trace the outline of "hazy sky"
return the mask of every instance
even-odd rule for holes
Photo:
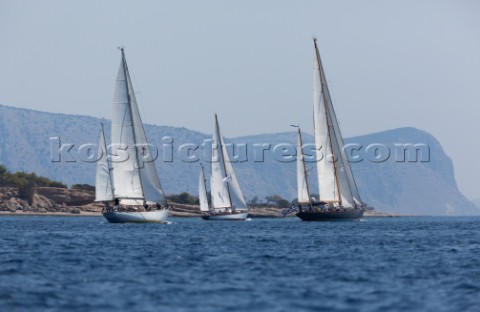
[[[189,128],[207,133],[213,130],[213,112],[218,112],[224,134],[229,137],[261,133],[288,131],[290,123],[300,123],[306,131],[312,131],[312,35],[317,36],[338,117],[345,137],[407,126],[411,126],[428,131],[438,138],[454,162],[458,186],[469,198],[480,197],[480,165],[477,161],[480,149],[477,144],[480,131],[480,0],[321,1],[66,1],[0,1],[0,104],[47,111],[87,115],[110,118],[114,81],[120,57],[117,46],[124,45],[145,122]]]

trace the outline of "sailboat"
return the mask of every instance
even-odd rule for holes
[[[219,125],[217,116],[215,113],[215,129],[213,134],[212,147],[212,160],[210,184],[211,194],[211,207],[208,207],[208,203],[206,199],[206,187],[204,174],[202,169],[199,181],[199,188],[200,208],[202,212],[202,218],[205,220],[237,220],[242,221],[247,219],[249,210],[247,206],[231,163],[228,154]],[[202,197],[204,202],[202,205]]]
[[[314,37],[314,81],[313,85],[314,105],[314,135],[317,148],[316,155],[319,196],[318,200],[311,196],[308,181],[308,176],[305,164],[300,129],[298,131],[299,140],[297,163],[298,203],[298,211],[296,215],[304,221],[340,220],[345,219],[361,219],[366,209],[372,209],[362,202],[350,165],[344,150],[344,143],[331,98],[316,39]],[[322,154],[318,148],[323,148]]]
[[[102,214],[110,223],[139,222],[165,222],[169,213],[169,209],[154,163],[152,154],[140,116],[123,48],[121,48],[121,61],[117,75],[113,103],[112,134],[111,154],[108,153],[104,131],[102,126],[98,153],[99,159],[97,163],[96,180],[96,201],[106,203]]]

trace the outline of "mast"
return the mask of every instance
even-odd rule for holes
[[[222,157],[221,161],[223,169],[225,174],[225,178],[228,178],[226,166],[225,161],[225,157],[223,145],[222,143],[223,139],[221,135],[217,114],[215,114],[215,116],[216,130],[218,139],[217,148],[218,148],[220,149],[220,153],[222,153]],[[233,206],[231,196],[229,181],[226,182],[226,183],[228,194],[229,201],[231,209]],[[234,177],[230,177],[231,179]]]

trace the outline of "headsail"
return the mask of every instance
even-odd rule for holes
[[[109,201],[113,200],[113,186],[111,176],[111,172],[110,165],[108,159],[108,154],[105,137],[103,126],[103,123],[102,126],[98,148],[98,158],[96,170],[96,181],[95,185],[96,197],[95,201]]]
[[[203,166],[201,168],[199,179],[199,198],[200,210],[203,212],[208,212],[209,210],[208,200],[207,196],[206,183]]]
[[[165,203],[165,198],[156,169],[153,162],[154,158],[148,143],[140,116],[128,69],[123,49],[121,49],[122,57],[116,80],[116,84],[113,103],[112,134],[112,146],[113,180],[115,188],[115,197],[120,198],[123,203],[130,204],[142,204],[144,201]]]
[[[301,135],[301,131],[299,127],[298,130],[297,156],[296,165],[297,163],[297,188],[298,196],[297,200],[299,204],[303,204],[310,203],[310,194],[308,181],[308,177],[306,167],[303,150],[303,143]]]

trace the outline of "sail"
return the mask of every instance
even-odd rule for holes
[[[324,101],[324,96],[322,90],[322,84],[319,69],[319,63],[315,52],[314,63],[313,92],[314,102],[314,134],[316,149],[317,174],[320,200],[328,202],[337,202],[340,200],[336,181],[334,162],[332,158],[333,153],[331,141],[330,132],[326,108]]]
[[[300,127],[298,130],[297,157],[297,161],[296,159],[297,169],[297,186],[298,198],[297,200],[299,204],[309,203],[310,201],[309,189],[307,172],[305,164],[304,156],[303,151],[303,145]]]
[[[314,89],[316,88],[320,90],[319,95],[322,104],[320,108],[325,114],[325,121],[328,128],[328,134],[330,142],[330,147],[335,158],[335,163],[332,162],[337,178],[338,183],[337,186],[339,189],[337,192],[337,196],[345,207],[354,206],[355,202],[361,202],[357,187],[347,158],[344,149],[344,144],[329,91],[326,78],[321,61],[316,41],[314,39],[315,50]]]
[[[113,188],[111,176],[110,167],[108,159],[108,155],[104,131],[102,126],[98,148],[98,158],[96,170],[96,181],[95,185],[96,197],[95,201],[109,201],[113,200]]]
[[[156,168],[154,162],[156,155],[153,155],[149,144],[146,135],[139,111],[129,73],[127,67],[127,79],[130,97],[130,104],[133,122],[137,154],[142,185],[144,198],[147,203],[166,203],[164,194]]]
[[[226,176],[224,163],[225,163],[222,150],[218,124],[216,120],[215,129],[212,138],[212,153],[211,176],[210,183],[212,207],[217,209],[220,208],[226,208],[231,206],[228,184],[223,181]]]
[[[124,53],[122,49],[122,58],[117,75],[113,103],[112,132],[112,154],[113,182],[115,193],[115,197],[120,199],[123,204],[143,204],[143,201],[156,202],[164,201],[164,197],[150,151],[141,120],[132,86]]]
[[[223,157],[225,164],[226,172],[226,176],[224,179],[224,183],[229,185],[230,191],[231,202],[233,207],[239,210],[247,209],[247,205],[241,190],[232,165],[229,158],[227,149],[222,136],[220,136],[221,145],[222,149]]]
[[[212,208],[222,208],[233,207],[237,209],[246,209],[247,206],[231,163],[228,154],[220,129],[217,116],[215,114],[215,130],[213,135],[212,148],[212,163],[211,188]]]
[[[319,75],[322,82],[324,95],[325,95],[325,102],[327,106],[329,115],[331,121],[331,125],[335,134],[335,139],[340,149],[341,160],[342,164],[340,165],[345,169],[345,174],[350,191],[356,203],[361,203],[362,201],[359,194],[356,182],[351,169],[344,147],[345,145],[337,118],[328,87],[327,81],[318,49],[318,47],[315,40],[315,50],[316,54],[315,59],[317,59],[318,69]]]
[[[199,179],[199,198],[200,210],[203,212],[208,212],[209,210],[207,195],[207,192],[205,182],[206,181],[204,173],[203,166],[201,168]]]
[[[338,157],[336,156],[336,162],[335,162],[338,185],[339,192],[341,203],[344,207],[353,207],[355,203],[352,194],[351,190],[346,173],[345,167],[344,163],[345,163],[341,153],[341,149],[338,144],[337,135],[335,131],[331,131],[332,139],[332,149],[335,155],[339,155]]]

